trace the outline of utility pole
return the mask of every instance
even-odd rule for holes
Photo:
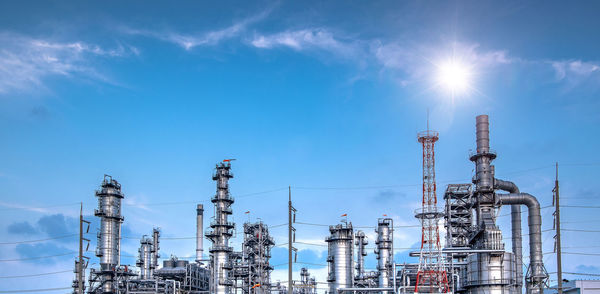
[[[293,293],[292,278],[292,212],[293,206],[292,208],[291,193],[291,186],[289,186],[288,189],[289,193],[288,218],[288,293],[291,294]]]
[[[298,250],[292,245],[295,241],[295,229],[292,225],[293,222],[295,222],[295,214],[297,210],[292,206],[291,195],[291,185],[288,188],[289,193],[288,212],[288,294],[293,294],[292,266],[292,251],[296,252]],[[292,216],[293,213],[293,218]]]
[[[84,234],[83,229],[83,222],[87,223],[87,228],[86,233],[89,233],[89,228],[90,222],[83,219],[82,207],[82,203],[80,203],[80,208],[79,231],[79,250],[77,266],[77,294],[84,294],[84,273],[87,263],[84,267],[83,259],[90,259],[84,255],[83,244],[84,240],[88,242],[88,248],[90,240],[83,237]],[[87,252],[87,247],[86,250]]]
[[[557,263],[557,268],[558,290],[558,294],[563,294],[562,279],[562,268],[561,243],[560,210],[559,188],[558,173],[558,163],[556,163],[556,173],[555,186],[553,190],[554,194],[555,206],[555,213],[554,211],[556,232],[555,239],[555,244]]]

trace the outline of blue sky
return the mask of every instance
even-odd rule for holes
[[[582,1],[568,5],[559,1],[528,2],[456,1],[286,2],[163,3],[146,1],[92,3],[88,2],[21,1],[0,3],[0,128],[2,163],[0,167],[0,233],[5,243],[73,234],[81,200],[89,220],[96,204],[94,193],[106,172],[121,181],[126,198],[124,230],[131,239],[124,239],[123,256],[136,255],[139,237],[159,225],[165,237],[194,237],[195,203],[208,203],[216,188],[210,178],[214,164],[225,158],[237,158],[233,165],[232,195],[239,197],[233,207],[236,223],[259,218],[271,225],[286,223],[287,186],[291,185],[299,222],[335,224],[344,212],[356,226],[374,226],[383,213],[393,217],[397,225],[419,225],[412,215],[420,201],[421,149],[415,134],[425,128],[428,108],[431,127],[441,133],[436,149],[437,179],[441,191],[447,184],[469,182],[474,168],[467,155],[475,147],[474,116],[490,114],[492,147],[497,151],[496,176],[516,182],[522,190],[538,196],[543,207],[551,204],[555,161],[561,164],[561,193],[564,205],[594,205],[597,197],[598,133],[600,102],[600,47],[598,3]],[[0,260],[67,254],[44,260],[0,261],[0,276],[71,270],[76,239],[68,237],[46,242],[1,245]],[[453,96],[435,82],[440,63],[454,57],[471,70],[469,92]],[[564,208],[564,228],[595,230],[598,209]],[[598,248],[580,248],[600,240],[600,234],[565,231],[565,252],[596,253]],[[597,256],[566,254],[562,261],[567,272],[599,272]],[[162,256],[193,256],[194,240],[163,240]],[[72,272],[40,277],[26,286],[33,288],[69,287]],[[324,265],[326,247],[299,244],[301,261]],[[298,239],[310,243],[323,243],[327,227],[298,225]],[[420,228],[397,229],[395,248],[417,247]],[[0,289],[22,289],[18,279],[0,279]],[[284,227],[271,229],[278,244],[287,241]],[[543,210],[543,229],[552,228],[552,209]],[[285,249],[274,249],[273,264],[285,263]],[[544,234],[544,252],[552,252],[552,231]],[[326,268],[311,264],[310,269],[323,282]],[[506,237],[511,236],[507,216],[498,218]],[[548,272],[555,272],[554,254],[545,255]],[[283,267],[274,272],[274,279],[286,280]],[[408,260],[406,251],[398,249],[396,261]],[[374,256],[370,253],[367,266],[374,268]],[[124,257],[123,263],[135,264],[135,258]],[[372,229],[364,229],[373,238]]]

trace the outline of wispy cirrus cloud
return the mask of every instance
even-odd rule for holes
[[[155,30],[145,30],[126,27],[121,27],[121,32],[132,35],[138,35],[157,39],[163,41],[173,43],[187,50],[190,50],[196,47],[203,46],[213,46],[218,44],[223,41],[237,37],[246,30],[249,26],[266,18],[271,12],[273,8],[269,8],[260,12],[260,13],[233,23],[233,24],[227,27],[213,30],[202,33],[188,34],[165,30],[161,31]]]
[[[314,29],[306,29],[287,31],[268,35],[256,34],[250,42],[253,47],[264,49],[271,49],[279,47],[286,47],[297,51],[310,50],[320,50],[335,54],[342,57],[356,57],[364,52],[364,46],[357,40],[344,39],[337,37],[329,30],[320,28]]]
[[[97,71],[93,65],[93,59],[102,57],[107,58],[123,57],[137,54],[137,49],[131,46],[120,45],[115,48],[107,49],[100,46],[81,41],[67,42],[62,42],[30,37],[25,35],[6,32],[1,32],[0,37],[0,95],[14,91],[21,92],[27,92],[39,89],[45,89],[44,79],[51,76],[76,77],[111,83],[110,79]]]
[[[584,81],[593,76],[600,77],[600,63],[587,61],[577,60],[563,60],[559,61],[551,61],[549,62],[555,71],[556,79],[560,81],[566,80],[571,82],[575,80],[580,81]]]

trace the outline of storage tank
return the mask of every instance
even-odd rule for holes
[[[516,283],[515,279],[516,275],[514,265],[514,255],[508,251],[502,254],[474,253],[467,257],[467,272],[466,270],[467,279],[463,285],[467,289],[467,293],[474,294],[504,294],[513,292],[514,287],[510,287]]]

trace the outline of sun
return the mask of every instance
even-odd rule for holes
[[[468,66],[457,59],[453,58],[452,59],[445,61],[437,66],[437,79],[436,83],[446,91],[450,92],[453,97],[467,94],[471,87],[471,82],[472,74],[469,66]]]

